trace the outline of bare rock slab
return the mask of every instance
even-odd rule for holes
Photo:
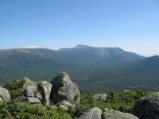
[[[124,113],[119,111],[111,110],[106,108],[103,113],[102,115],[103,119],[139,119],[139,118],[132,114],[128,113]]]
[[[21,100],[23,101],[30,104],[41,104],[41,102],[38,98],[32,97],[26,97]]]
[[[92,108],[88,110],[77,119],[101,119],[102,110],[100,108],[96,107],[95,107],[93,108]]]

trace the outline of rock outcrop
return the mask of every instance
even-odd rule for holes
[[[103,113],[102,115],[103,119],[140,119],[134,115],[133,115],[129,113],[125,113],[118,111],[111,110],[106,108]]]
[[[106,108],[102,113],[102,110],[100,108],[96,107],[95,107],[93,108],[92,108],[87,111],[78,118],[79,119],[139,119],[139,118],[132,114],[128,113],[124,113],[119,111],[111,110]]]
[[[64,100],[64,101],[61,102],[61,106],[64,106],[70,109],[73,109],[77,106],[74,104],[69,102]]]
[[[106,101],[107,97],[107,94],[105,93],[103,94],[97,94],[92,97],[96,100],[105,101]]]
[[[74,108],[76,104],[80,102],[80,92],[77,85],[71,81],[69,76],[67,73],[63,72],[61,73],[53,79],[51,83],[50,83],[46,81],[34,82],[31,80],[27,78],[24,79],[26,80],[23,86],[24,91],[24,95],[23,99],[28,100],[25,102],[32,102],[32,99],[34,99],[33,102],[34,104],[34,100],[36,100],[38,104],[40,99],[41,103],[41,104],[45,105],[49,105],[55,103],[55,104],[59,102],[60,102],[61,106],[69,107]]]
[[[9,101],[11,100],[11,96],[8,90],[0,86],[0,100]]]
[[[34,97],[36,95],[37,91],[37,83],[32,81],[33,80],[31,80],[27,78],[25,78],[26,81],[24,85],[23,86],[24,92],[24,96],[29,97]]]
[[[134,111],[137,116],[141,119],[159,119],[159,92],[155,92],[157,93],[150,94],[141,98],[136,104],[134,108]]]
[[[42,94],[38,92],[36,92],[38,93],[34,96],[40,100],[42,100]]]
[[[51,100],[55,103],[59,102],[66,101],[72,104],[76,104],[80,102],[80,92],[78,86],[70,80],[70,78],[68,74],[64,72],[61,73],[52,80],[51,83],[53,86],[51,93]]]
[[[41,102],[38,98],[32,97],[26,97],[21,100],[30,104],[41,104]]]
[[[36,96],[40,98],[40,93],[42,97],[42,104],[45,105],[50,105],[50,95],[52,87],[51,83],[50,83],[46,81],[40,81],[42,82],[38,82],[38,94],[40,91],[39,97],[38,95]]]
[[[79,119],[101,119],[102,110],[100,108],[96,107],[95,107],[93,108],[92,108],[87,111],[78,118]]]
[[[26,77],[26,81],[24,85],[23,86],[24,91],[24,95],[27,101],[25,102],[30,102],[28,101],[32,102],[33,99],[33,103],[35,99],[36,100],[35,103],[36,101],[39,105],[39,101],[41,101],[41,104],[46,105],[50,105],[50,95],[52,88],[52,84],[46,81],[41,81],[37,83],[38,82],[33,82],[33,81],[27,78]]]
[[[69,109],[69,108],[63,105],[60,105],[59,108],[65,111],[68,111]]]

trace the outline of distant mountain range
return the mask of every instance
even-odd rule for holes
[[[135,53],[125,51],[120,48],[114,48],[94,47],[83,45],[78,45],[73,48],[63,48],[58,50],[54,50],[43,48],[28,49],[26,48],[8,49],[0,50],[0,81],[2,82],[17,79],[24,77],[28,77],[34,80],[46,80],[51,81],[54,76],[58,73],[64,71],[69,73],[73,81],[77,83],[82,90],[106,91],[115,90],[122,90],[126,89],[131,90],[158,90],[159,88],[158,83],[159,85],[159,56],[147,57],[141,56]]]

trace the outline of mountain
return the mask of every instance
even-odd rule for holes
[[[153,57],[149,57],[124,63],[120,64],[116,67],[110,70],[109,71],[109,73],[99,73],[100,72],[108,72],[107,68],[104,68],[102,69],[98,72],[99,75],[95,75],[95,78],[93,79],[97,79],[99,76],[100,75],[100,77],[104,77],[107,78],[103,80],[103,78],[101,81],[103,86],[107,86],[107,89],[109,86],[110,90],[112,86],[115,90],[126,88],[124,89],[135,90],[158,90],[159,88],[158,84],[159,82],[159,56],[151,56]],[[100,83],[100,78],[98,80]]]
[[[63,48],[58,50],[54,50],[43,48],[34,48],[36,49],[23,48],[0,50],[0,81],[2,82],[17,79],[23,77],[28,77],[34,80],[46,80],[51,81],[53,76],[60,72],[64,71],[68,72],[74,81],[80,86],[82,90],[98,90],[102,91],[113,90],[134,89],[138,89],[142,90],[147,89],[153,90],[158,88],[157,83],[159,82],[157,79],[159,78],[158,74],[159,66],[159,60],[158,56],[150,57],[144,57],[132,52],[125,51],[120,48],[114,48],[94,47],[83,45],[78,45],[73,48]],[[151,85],[152,83],[153,87]]]
[[[159,67],[158,69],[159,65],[159,56],[153,56],[151,57],[145,58],[143,59],[130,62],[125,63],[124,65],[120,67],[121,69],[119,70],[129,69],[129,72],[138,73],[142,74],[143,73],[152,73],[156,74],[159,73]]]
[[[72,59],[72,57],[75,58],[76,61],[85,61],[83,62],[93,61],[93,59],[96,63],[97,61],[98,60],[104,60],[105,63],[117,63],[122,62],[135,60],[143,58],[143,56],[138,55],[134,53],[125,51],[120,48],[108,48],[94,47],[83,45],[78,45],[74,48],[64,48],[59,50],[58,52],[62,54],[62,56]]]

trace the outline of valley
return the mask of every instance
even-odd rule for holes
[[[125,51],[120,48],[114,48],[94,47],[83,45],[78,45],[73,48],[63,48],[58,50],[54,50],[43,48],[37,48],[33,49],[21,48],[14,49],[0,50],[0,73],[1,71],[0,80],[2,82],[10,81],[26,77],[28,77],[35,81],[42,80],[52,81],[52,76],[64,71],[68,72],[72,78],[72,80],[78,84],[82,90],[87,91],[91,90],[96,91],[103,91],[101,92],[110,91],[119,91],[127,89],[128,90],[155,90],[159,89],[158,82],[159,84],[159,56],[145,57],[132,52]]]

